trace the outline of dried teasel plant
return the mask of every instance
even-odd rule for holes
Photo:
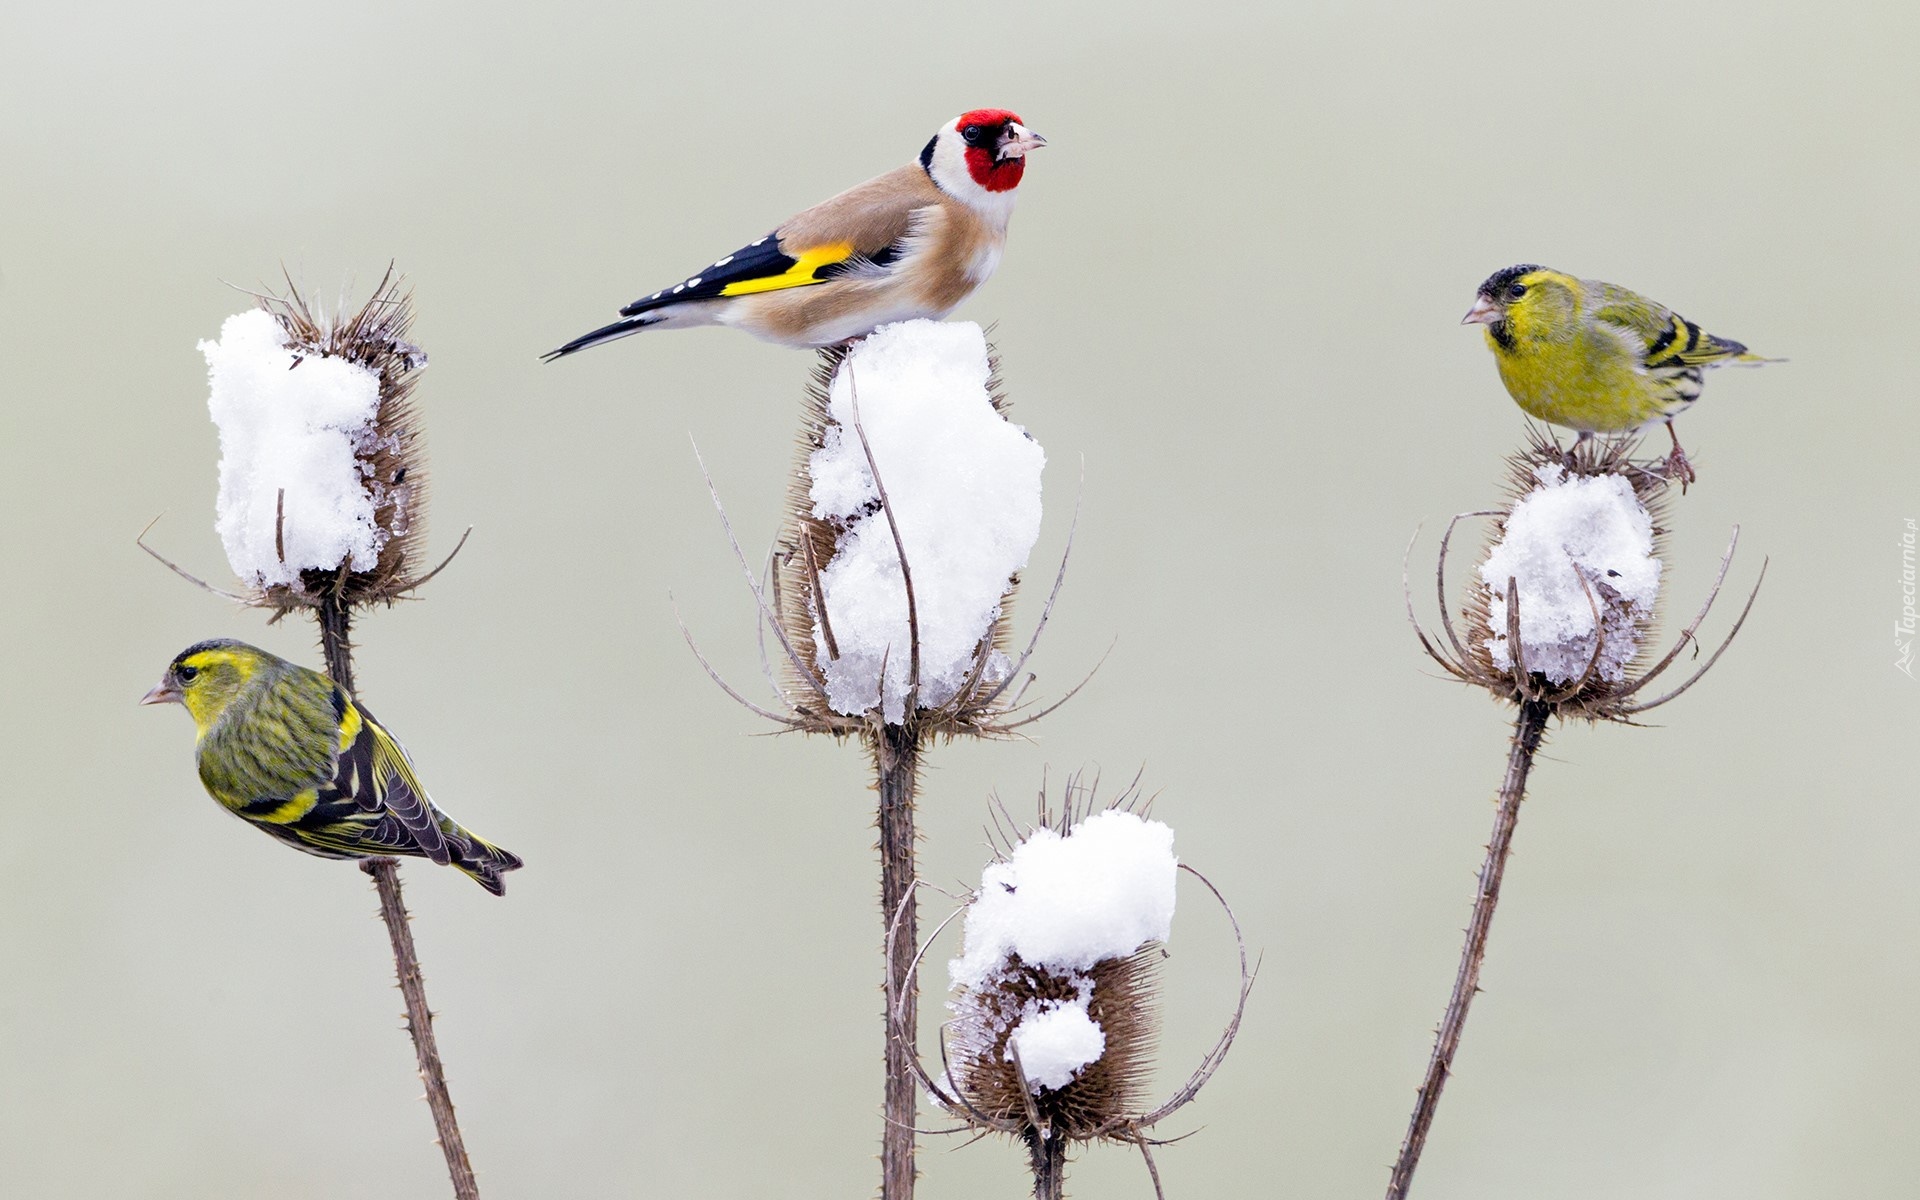
[[[424,572],[418,568],[426,530],[427,476],[422,428],[413,406],[413,391],[428,356],[409,340],[413,319],[412,296],[391,266],[363,305],[351,309],[343,302],[329,313],[288,279],[285,295],[254,291],[258,312],[271,319],[288,379],[222,378],[221,342],[202,343],[215,378],[215,415],[222,428],[223,452],[219,528],[242,592],[219,589],[181,569],[140,540],[141,548],[197,586],[248,606],[269,609],[273,622],[294,611],[311,610],[320,624],[328,669],[351,672],[343,653],[349,647],[351,614],[356,608],[396,602],[435,577],[466,543],[465,533],[444,561]],[[284,431],[271,428],[286,406],[274,392],[310,382],[291,378],[302,370],[334,372],[329,386],[340,395],[337,409],[293,451]],[[261,338],[260,322],[242,329],[250,314],[239,314],[222,336]],[[351,472],[327,469],[340,464],[322,460],[350,455]],[[230,397],[222,420],[222,390]]]
[[[1406,584],[1408,616],[1422,647],[1450,676],[1517,707],[1514,731],[1458,972],[1386,1195],[1395,1200],[1407,1196],[1478,987],[1489,932],[1528,779],[1550,718],[1626,724],[1688,691],[1714,666],[1745,623],[1766,573],[1764,564],[1743,609],[1718,648],[1681,684],[1649,698],[1648,690],[1690,647],[1699,653],[1698,633],[1721,591],[1739,539],[1736,526],[1705,602],[1665,654],[1656,652],[1654,640],[1667,557],[1664,540],[1671,471],[1659,464],[1636,462],[1632,438],[1582,438],[1567,449],[1538,427],[1530,427],[1529,443],[1510,459],[1510,495],[1501,509],[1456,515],[1442,536],[1435,571],[1442,634],[1429,634],[1415,614],[1410,584]],[[1453,532],[1462,520],[1491,517],[1495,523],[1462,609],[1463,636],[1451,617],[1445,564]]]
[[[854,434],[874,480],[879,512],[861,512],[858,519],[880,518],[894,545],[907,605],[909,632],[907,672],[909,700],[889,723],[913,727],[920,735],[1007,735],[1032,719],[1015,715],[1020,697],[1008,690],[1024,668],[1045,622],[1044,617],[1018,663],[1011,658],[1013,605],[1020,581],[1019,571],[1010,574],[986,633],[978,638],[959,683],[929,695],[919,676],[919,616],[909,548],[904,544],[882,473],[857,412],[857,379],[848,361],[850,348],[834,347],[823,350],[804,395],[802,420],[788,492],[788,527],[774,550],[771,573],[773,614],[795,654],[785,663],[783,693],[791,699],[791,715],[808,732],[842,735],[860,733],[878,716],[888,721],[881,703],[852,713],[841,711],[827,688],[830,667],[841,655],[824,578],[855,522],[847,514],[817,515],[812,465],[835,431]],[[1009,411],[996,356],[988,346],[985,391],[993,412],[1005,420]],[[844,370],[855,414],[851,427],[835,420],[831,408],[833,382]]]
[[[1237,921],[1219,891],[1202,874],[1172,857],[1172,832],[1154,820],[1135,779],[1110,805],[1097,802],[1097,784],[1069,778],[1060,811],[1050,813],[1046,789],[1040,790],[1036,823],[1024,831],[995,797],[988,839],[995,853],[977,890],[914,955],[891,991],[897,1039],[913,1044],[905,999],[932,941],[953,919],[967,915],[965,954],[949,966],[956,985],[940,1040],[942,1064],[937,1078],[915,1054],[910,1065],[933,1101],[962,1124],[948,1133],[1004,1134],[1026,1147],[1038,1200],[1062,1197],[1070,1148],[1100,1140],[1139,1148],[1158,1196],[1164,1194],[1152,1148],[1173,1141],[1152,1136],[1152,1129],[1195,1099],[1233,1045],[1255,977]],[[1210,891],[1233,927],[1241,975],[1236,1007],[1222,1034],[1181,1087],[1157,1107],[1147,1101],[1159,1033],[1157,989],[1177,872],[1189,873]],[[903,933],[896,919],[890,939]]]
[[[882,472],[858,416],[843,426],[830,415],[830,389],[853,347],[835,346],[823,349],[805,391],[795,467],[789,479],[787,524],[770,552],[764,573],[758,577],[743,551],[703,458],[699,465],[732,550],[757,604],[762,672],[772,690],[774,708],[753,701],[722,677],[701,652],[682,620],[682,634],[712,681],[742,706],[787,731],[843,737],[867,736],[883,725],[913,732],[916,740],[965,736],[1012,737],[1069,701],[1096,671],[1044,706],[1029,701],[1026,693],[1038,677],[1025,671],[1045,631],[1066,578],[1078,524],[1078,502],[1053,583],[1028,641],[1014,658],[1013,609],[1022,573],[1011,572],[987,631],[975,641],[963,677],[931,704],[921,692],[917,668],[920,646],[913,549],[902,538]],[[815,515],[810,464],[836,426],[859,440],[877,491],[868,513],[891,540],[902,582],[909,634],[902,657],[914,702],[890,719],[878,703],[850,712],[837,708],[829,691],[828,668],[841,655],[822,577],[849,528],[847,520]],[[989,345],[987,389],[994,412],[1004,417],[1010,411],[1001,383],[998,360]],[[769,633],[779,653],[777,667],[767,652]],[[848,371],[849,392],[857,386]]]
[[[1563,449],[1545,432],[1531,425],[1528,445],[1511,457],[1508,502],[1500,509],[1463,513],[1451,519],[1442,538],[1434,572],[1444,642],[1423,628],[1414,612],[1410,583],[1406,591],[1409,619],[1424,650],[1454,679],[1485,689],[1499,701],[1541,704],[1555,717],[1631,723],[1634,717],[1672,701],[1707,673],[1739,632],[1758,592],[1759,581],[1725,639],[1683,684],[1649,699],[1645,693],[1690,647],[1699,648],[1698,631],[1718,597],[1738,545],[1739,528],[1735,527],[1706,601],[1665,654],[1656,655],[1657,607],[1616,588],[1607,571],[1569,554],[1561,571],[1560,608],[1577,588],[1578,600],[1572,607],[1590,614],[1585,624],[1561,625],[1551,640],[1524,629],[1529,597],[1519,577],[1488,575],[1487,568],[1507,538],[1510,525],[1531,499],[1557,486],[1591,481],[1612,483],[1620,499],[1629,495],[1647,517],[1649,558],[1664,565],[1670,480],[1662,469],[1635,461],[1636,440],[1590,438]],[[1496,527],[1481,555],[1480,584],[1471,588],[1462,607],[1463,639],[1450,616],[1445,564],[1453,533],[1462,520],[1493,517]]]
[[[211,593],[270,612],[269,624],[303,609],[315,615],[327,675],[349,694],[356,694],[350,624],[357,608],[394,603],[436,576],[465,544],[466,534],[438,566],[419,574],[416,565],[425,532],[426,479],[421,426],[411,404],[414,385],[427,356],[408,340],[412,319],[411,295],[390,266],[368,300],[356,309],[341,303],[332,314],[311,302],[288,278],[286,296],[254,292],[257,309],[229,318],[219,340],[200,344],[209,361],[212,414],[221,431],[222,453],[217,528],[243,592],[221,590],[179,567],[137,538],[138,546],[182,578]],[[456,1198],[478,1200],[479,1192],[446,1081],[395,859],[369,858],[360,866],[375,882],[418,1068]]]
[[[1014,736],[1080,690],[1036,710],[1026,702],[1027,668],[1064,582],[1072,532],[1046,603],[1021,654],[1012,657],[1011,607],[1019,576],[1038,531],[1041,450],[1008,420],[997,362],[977,325],[916,321],[884,328],[852,345],[825,349],[805,396],[786,526],[769,557],[763,583],[741,551],[709,475],[707,481],[734,552],[757,602],[762,670],[774,695],[774,708],[755,703],[733,688],[700,656],[708,675],[741,704],[787,731],[859,738],[873,759],[878,805],[882,914],[900,922],[905,936],[889,942],[887,978],[902,978],[916,939],[914,806],[922,751],[933,738]],[[882,1163],[882,1200],[908,1200],[915,1181],[912,1043],[900,1041],[888,1016]],[[768,635],[780,651],[780,669],[768,662]],[[973,490],[947,498],[956,477]]]

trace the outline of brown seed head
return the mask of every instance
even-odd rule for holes
[[[1070,1140],[1089,1140],[1110,1134],[1145,1112],[1158,1032],[1157,973],[1165,952],[1153,941],[1127,957],[1104,960],[1082,975],[1072,976],[1026,965],[1013,955],[995,983],[977,990],[962,989],[951,1003],[956,1015],[951,1034],[952,1080],[973,1107],[1003,1130],[1039,1129]],[[1058,1089],[1027,1085],[1009,1051],[1011,1036],[1023,1017],[1036,1010],[1076,1000],[1087,993],[1087,1012],[1105,1036],[1105,1051]]]
[[[839,655],[833,631],[833,615],[823,603],[821,580],[847,527],[843,522],[813,516],[811,461],[834,423],[829,412],[831,384],[850,351],[843,347],[823,348],[805,392],[794,467],[788,483],[786,528],[775,551],[771,605],[798,662],[786,663],[790,696],[802,697],[794,705],[796,721],[802,730],[843,735],[868,728],[876,714],[849,715],[834,711],[824,700],[827,661]],[[950,700],[936,707],[916,707],[906,718],[918,731],[948,735],[995,735],[1014,705],[1005,667],[1011,645],[1012,611],[1020,576],[1014,575],[1000,602],[998,615],[978,645],[968,680]],[[1005,416],[1010,407],[1002,391],[998,359],[989,344],[989,397],[995,412]],[[887,520],[886,512],[869,514]],[[905,550],[911,570],[911,547]]]
[[[1541,429],[1531,428],[1529,443],[1510,458],[1509,496],[1498,511],[1472,514],[1496,519],[1470,583],[1458,631],[1449,616],[1445,569],[1452,524],[1442,541],[1436,573],[1444,638],[1430,638],[1415,619],[1416,632],[1428,653],[1455,678],[1483,688],[1502,701],[1542,703],[1562,718],[1625,721],[1679,693],[1648,700],[1642,691],[1689,645],[1718,592],[1718,582],[1699,614],[1664,654],[1654,648],[1659,599],[1665,596],[1665,521],[1669,495],[1669,471],[1631,459],[1638,442],[1631,438],[1589,439],[1564,450]],[[1564,542],[1557,553],[1534,530],[1521,539],[1523,553],[1507,554],[1521,507],[1560,487],[1583,480],[1610,480],[1639,509],[1648,549],[1614,562]],[[1522,631],[1523,619],[1530,610],[1537,619],[1546,611],[1578,619]],[[1629,584],[1634,557],[1659,585],[1650,603],[1644,577],[1637,588]],[[1549,598],[1541,581],[1556,573],[1576,589]],[[1722,581],[1731,558],[1732,546],[1720,569]],[[1534,569],[1533,588],[1520,574]]]
[[[404,281],[390,269],[358,310],[330,314],[310,301],[289,279],[286,296],[261,294],[258,302],[281,326],[295,355],[338,358],[371,370],[378,378],[379,402],[371,427],[357,438],[354,450],[381,537],[377,561],[371,569],[302,570],[299,587],[281,586],[266,589],[259,602],[282,611],[313,606],[329,593],[344,607],[395,601],[418,581],[418,552],[425,536],[427,479],[422,430],[411,401],[419,369],[427,365],[424,351],[407,341],[413,317],[411,292],[403,288]]]

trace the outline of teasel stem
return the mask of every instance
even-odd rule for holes
[[[428,1006],[421,970],[410,928],[410,918],[403,901],[397,859],[375,858],[362,861],[361,869],[373,878],[379,898],[381,914],[390,935],[399,986],[405,1000],[407,1025],[416,1053],[418,1069],[457,1200],[480,1200],[477,1182],[459,1129],[432,1026],[433,1015]]]
[[[1034,1183],[1034,1200],[1064,1200],[1065,1190],[1067,1141],[1061,1137],[1048,1135],[1046,1131],[1029,1127],[1021,1134],[1029,1150]]]
[[[321,591],[315,617],[319,628],[323,661],[327,674],[337,685],[351,696],[356,690],[353,674],[352,647],[350,639],[351,609],[338,588],[329,588]]]
[[[1542,742],[1551,706],[1544,701],[1529,699],[1521,703],[1498,801],[1495,823],[1479,878],[1478,889],[1455,982],[1402,1147],[1386,1192],[1386,1200],[1403,1200],[1407,1195],[1434,1118],[1440,1095],[1450,1075],[1485,956],[1488,937],[1532,763]]]
[[[868,734],[877,777],[881,898],[886,978],[885,1046],[884,1117],[882,1148],[882,1200],[911,1200],[916,1182],[915,1137],[917,1095],[914,1070],[916,1047],[909,1041],[917,1026],[917,983],[913,965],[918,944],[917,925],[914,806],[921,740],[911,712],[900,726],[875,720],[876,729]]]
[[[427,1003],[422,972],[402,894],[397,861],[386,856],[362,860],[361,869],[373,879],[393,952],[397,979],[405,1003],[407,1028],[415,1050],[418,1069],[457,1200],[479,1200],[479,1189],[457,1122],[433,1028],[433,1015]],[[338,585],[321,589],[316,614],[323,658],[329,677],[351,695],[354,691],[350,606]]]

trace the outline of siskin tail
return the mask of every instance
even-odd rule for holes
[[[469,834],[467,846],[461,847],[459,855],[451,864],[496,896],[504,895],[504,873],[523,867],[523,860],[516,855]]]

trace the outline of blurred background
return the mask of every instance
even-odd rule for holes
[[[1454,970],[1511,717],[1425,663],[1402,612],[1402,552],[1429,619],[1431,548],[1447,516],[1493,502],[1524,427],[1465,311],[1487,273],[1526,260],[1627,284],[1789,365],[1717,374],[1681,428],[1702,480],[1674,509],[1668,632],[1702,597],[1733,525],[1742,539],[1714,636],[1771,558],[1753,619],[1716,671],[1647,727],[1554,731],[1525,811],[1479,1001],[1417,1185],[1422,1200],[1769,1197],[1906,1193],[1919,1100],[1915,758],[1920,685],[1894,668],[1902,530],[1920,514],[1911,425],[1919,13],[1906,3],[1535,6],[988,4],[271,6],[195,0],[161,6],[13,5],[0,40],[0,413],[8,685],[0,695],[0,1192],[17,1197],[419,1197],[446,1194],[369,883],[349,866],[298,856],[221,813],[194,779],[187,717],[133,704],[186,643],[225,634],[316,664],[311,624],[275,625],[183,584],[135,548],[136,534],[217,584],[230,580],[212,524],[217,446],[197,343],[285,269],[316,295],[363,298],[392,259],[417,288],[435,551],[474,536],[422,599],[362,620],[360,685],[451,813],[528,860],[501,901],[449,870],[404,870],[454,1096],[488,1197],[861,1196],[877,1180],[880,937],[867,765],[856,747],[773,736],[709,683],[679,637],[669,592],[719,670],[755,686],[754,613],[693,460],[695,437],[750,554],[775,535],[809,357],[720,330],[645,336],[547,367],[535,356],[819,199],[908,159],[955,112],[1006,105],[1052,141],[1029,170],[1003,268],[957,316],[994,324],[1015,414],[1048,449],[1048,518],[1018,615],[1030,629],[1086,479],[1072,570],[1039,655],[1036,694],[1059,695],[1118,643],[1091,685],[1021,742],[936,747],[923,791],[923,874],[952,889],[979,878],[989,795],[1020,811],[1074,770],[1143,781],[1187,860],[1228,894],[1263,965],[1240,1044],[1159,1157],[1169,1196],[1379,1194]],[[1181,1081],[1231,1011],[1233,947],[1219,910],[1185,884],[1165,977],[1164,1093]],[[923,1151],[926,1200],[1024,1194],[1019,1148],[931,1139]],[[1137,1153],[1097,1148],[1071,1169],[1075,1195],[1150,1197]]]

